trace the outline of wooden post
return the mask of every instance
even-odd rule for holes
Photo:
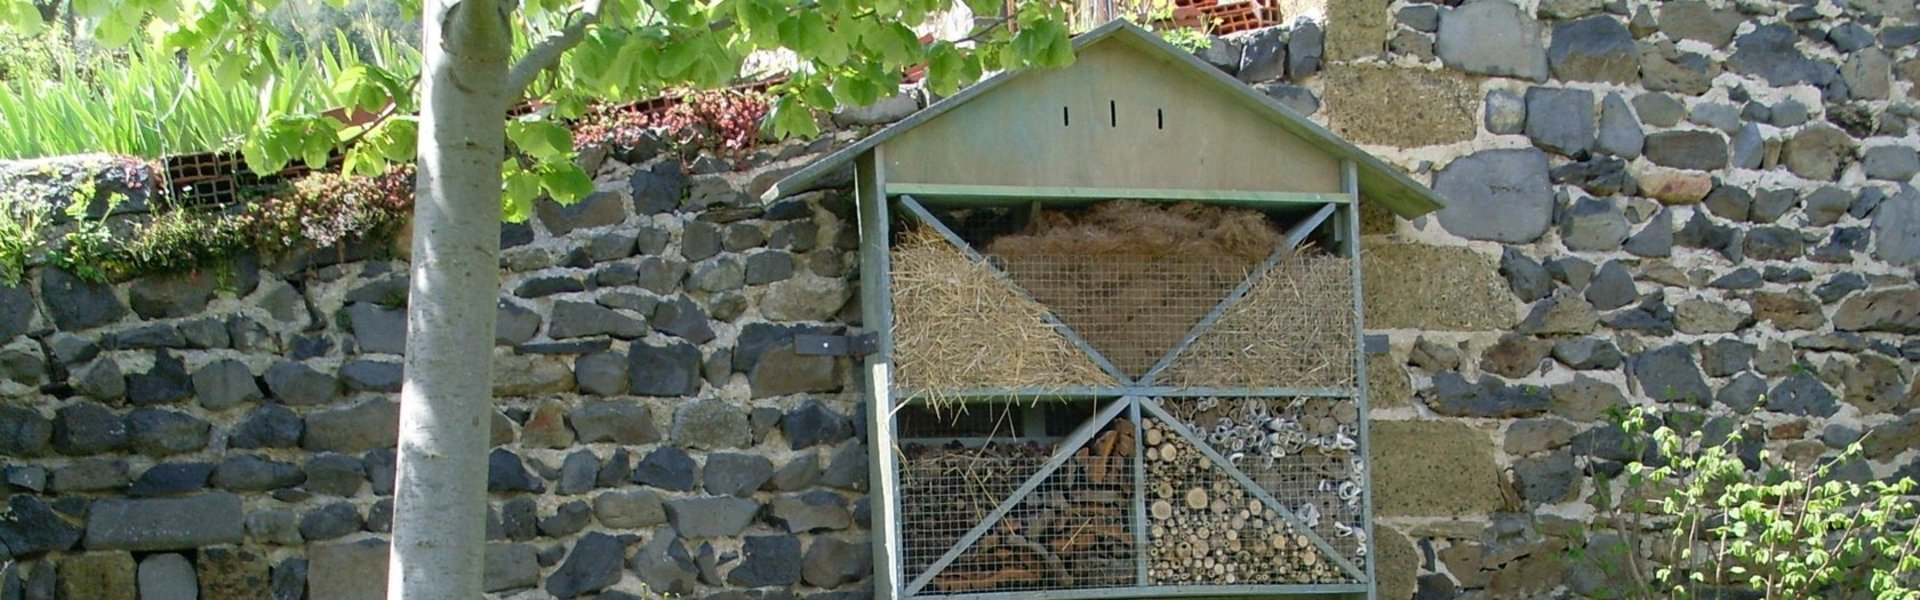
[[[1361,477],[1362,499],[1362,526],[1366,536],[1365,547],[1367,551],[1364,564],[1367,600],[1376,600],[1378,592],[1375,566],[1379,558],[1373,524],[1371,473],[1374,466],[1370,456],[1369,409],[1367,399],[1367,378],[1360,242],[1360,195],[1357,166],[1353,159],[1342,159],[1342,189],[1351,197],[1346,207],[1346,217],[1340,225],[1345,227],[1345,252],[1351,264],[1352,274],[1352,300],[1354,313],[1356,382],[1352,399],[1358,412],[1358,446],[1355,450],[1364,467]]]
[[[878,600],[894,600],[902,572],[902,545],[897,494],[897,465],[891,377],[893,342],[891,335],[892,311],[890,281],[889,234],[889,212],[884,190],[884,147],[875,147],[872,152],[860,158],[856,166],[855,188],[860,230],[861,292],[863,327],[878,336],[878,348],[865,360],[865,382],[867,389],[866,417],[867,421],[873,544],[874,594]]]

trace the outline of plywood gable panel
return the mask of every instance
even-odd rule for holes
[[[1340,191],[1339,160],[1288,132],[1236,99],[1201,84],[1186,70],[1113,38],[1082,49],[1071,67],[1031,73],[922,124],[885,143],[890,182],[925,184],[1156,189],[1225,190],[1334,193]]]

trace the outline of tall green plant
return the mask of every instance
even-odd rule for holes
[[[1605,563],[1619,588],[1605,591],[1614,598],[1727,598],[1733,589],[1760,594],[1769,600],[1813,598],[1900,600],[1920,600],[1920,527],[1914,526],[1920,507],[1913,498],[1914,480],[1854,482],[1835,479],[1834,469],[1860,457],[1860,444],[1811,464],[1794,464],[1763,450],[1744,461],[1741,455],[1742,433],[1735,431],[1719,437],[1700,427],[1683,433],[1649,410],[1635,409],[1621,423],[1630,445],[1649,450],[1642,461],[1627,462],[1622,479],[1601,479],[1594,501],[1626,542],[1609,556],[1587,556],[1582,559]]]

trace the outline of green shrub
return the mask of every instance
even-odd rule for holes
[[[1762,594],[1767,599],[1833,598],[1920,599],[1920,540],[1913,480],[1853,482],[1837,480],[1834,468],[1860,458],[1859,444],[1810,464],[1796,464],[1763,450],[1742,456],[1742,432],[1717,432],[1683,416],[1659,415],[1638,408],[1619,423],[1644,460],[1628,462],[1620,480],[1601,479],[1593,502],[1625,541],[1602,556],[1582,556],[1578,559],[1605,563],[1614,582],[1627,586],[1604,595],[1625,598],[1734,598],[1733,590]]]

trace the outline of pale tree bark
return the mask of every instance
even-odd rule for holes
[[[505,114],[514,92],[508,81],[511,41],[508,17],[515,4],[505,0],[426,0],[424,10],[424,65],[404,371],[388,598],[410,600],[470,600],[481,597],[486,505],[486,459],[492,410],[491,363],[499,282],[498,263]]]

